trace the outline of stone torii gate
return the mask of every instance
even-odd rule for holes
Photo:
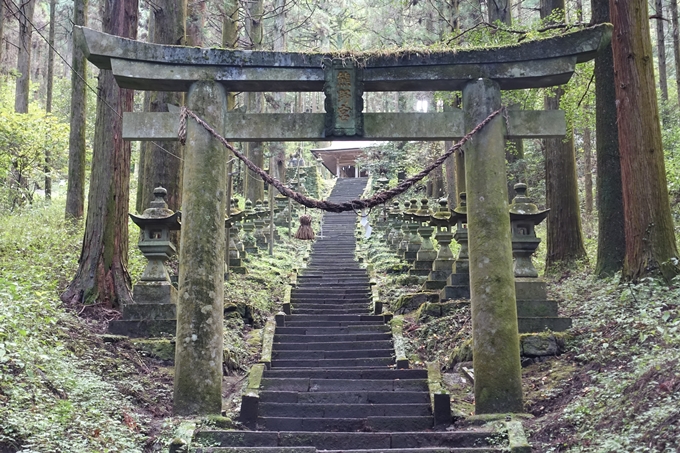
[[[76,32],[89,60],[101,69],[111,69],[120,87],[141,90],[188,92],[187,105],[223,136],[234,141],[308,141],[336,139],[377,140],[457,140],[501,106],[501,90],[548,87],[568,83],[577,63],[588,61],[611,36],[611,26],[602,25],[556,37],[499,48],[428,52],[405,51],[388,54],[343,55],[219,50],[147,44],[80,28]],[[522,412],[521,372],[504,151],[506,138],[552,138],[566,135],[563,111],[509,111],[506,117],[497,116],[466,145],[465,152],[476,413]],[[177,414],[205,414],[221,412],[224,228],[227,153],[223,146],[192,119],[188,120],[184,163],[181,244],[177,317],[174,406]],[[436,91],[463,91],[463,110],[440,113],[364,113],[362,96],[365,91]],[[227,113],[226,92],[291,92],[324,91],[326,113],[274,114]],[[130,140],[177,140],[179,112],[124,114],[123,138]]]

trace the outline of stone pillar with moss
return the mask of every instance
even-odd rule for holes
[[[502,116],[497,116],[469,142],[465,149],[465,162],[467,201],[467,216],[469,232],[470,278],[473,339],[473,363],[475,374],[475,412],[481,414],[523,411],[519,342],[508,206],[504,150],[505,138],[505,124]],[[501,106],[501,93],[498,83],[488,79],[479,79],[467,84],[463,91],[463,100],[466,130],[470,130]]]
[[[227,150],[203,128],[192,119],[188,119],[183,178],[183,204],[179,276],[174,389],[174,413],[180,415],[220,414],[222,406],[221,394],[222,384],[224,273]],[[188,94],[188,107],[218,130],[223,130],[223,113],[226,109],[226,92],[220,84],[209,81],[199,81],[192,84]]]

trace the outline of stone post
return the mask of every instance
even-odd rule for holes
[[[509,218],[504,150],[505,134],[503,115],[497,117],[474,137],[466,147],[465,160],[469,241],[471,298],[473,338],[473,363],[475,375],[475,410],[477,414],[502,413],[507,412],[514,413],[523,412],[519,342]],[[501,93],[497,83],[488,79],[479,79],[467,84],[463,91],[465,130],[469,131],[500,106]]]
[[[192,119],[188,119],[183,178],[183,205],[180,255],[174,388],[174,413],[180,415],[191,415],[220,414],[222,406],[221,394],[222,384],[224,268],[225,244],[226,172],[227,150]],[[218,131],[223,130],[223,114],[226,110],[227,102],[225,90],[218,82],[200,81],[192,84],[188,94],[187,106],[195,112]]]

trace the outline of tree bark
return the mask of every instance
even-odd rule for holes
[[[547,244],[546,269],[563,264],[569,264],[586,256],[582,235],[573,135],[572,131],[568,131],[568,136],[564,139],[544,139],[544,144],[546,152],[546,203],[550,211],[547,224]],[[565,11],[565,0],[541,0],[541,17],[546,18],[556,10]],[[546,110],[558,110],[561,98],[564,92],[562,88],[556,88],[554,95],[546,96],[544,102]]]
[[[273,50],[277,52],[281,52],[285,51],[287,46],[285,26],[286,22],[286,4],[285,0],[275,0],[275,18],[272,32],[273,38]],[[285,144],[282,142],[274,142],[270,144],[270,151],[273,158],[270,162],[274,163],[271,167],[270,171],[273,176],[283,182],[285,182],[285,165],[286,161],[285,150]],[[284,113],[284,107],[285,93],[276,91],[273,95],[274,102],[273,109],[275,112]]]
[[[656,18],[657,50],[659,73],[659,84],[661,92],[662,101],[668,101],[668,88],[667,75],[666,54],[664,30],[663,5],[662,0],[655,0]]]
[[[180,209],[181,203],[181,187],[183,147],[176,141],[168,141],[157,144],[153,142],[149,143],[140,159],[140,174],[144,175],[139,181],[140,189],[137,194],[142,199],[137,201],[137,211],[142,213],[153,199],[153,189],[161,185],[168,190],[166,200],[169,208],[176,211]],[[186,0],[173,0],[164,2],[158,6],[151,5],[151,10],[153,25],[150,35],[151,41],[158,44],[179,45],[186,45],[186,32],[185,28],[187,5]],[[149,100],[148,112],[169,112],[168,105],[182,106],[183,102],[183,93],[167,92],[148,92]]]
[[[82,250],[76,275],[62,296],[62,300],[71,303],[91,303],[97,301],[105,306],[117,308],[132,301],[129,275],[127,271],[128,253],[128,222],[130,159],[130,143],[122,140],[122,112],[132,110],[134,91],[118,88],[111,70],[101,70],[99,78],[97,110],[87,217]],[[103,31],[107,33],[133,39],[137,36],[138,0],[104,0]]]
[[[4,42],[4,36],[5,14],[5,5],[4,0],[0,2],[0,75],[6,73],[5,66],[3,63],[3,53],[5,45]]]
[[[50,18],[48,42],[49,42],[48,55],[47,81],[45,109],[47,113],[51,113],[52,109],[54,71],[54,54],[55,32],[56,0],[50,0]],[[44,182],[45,200],[51,200],[52,189],[51,168],[51,153],[47,148],[45,149]]]
[[[71,105],[69,147],[68,180],[65,213],[66,219],[82,219],[84,212],[84,200],[86,149],[86,98],[87,61],[82,49],[75,41],[74,35],[71,64],[72,68],[71,77]],[[74,0],[74,10],[73,21],[74,25],[87,25],[87,0]]]
[[[16,81],[15,98],[15,111],[18,113],[28,113],[29,89],[31,70],[30,70],[32,42],[31,41],[33,28],[31,24],[32,23],[36,0],[22,0],[14,13],[19,25],[19,41],[17,65],[17,71],[20,74]]]
[[[206,13],[207,0],[189,0],[187,5],[186,22],[186,37],[188,46],[203,47],[204,43],[204,33]]]
[[[585,200],[585,211],[588,216],[592,215],[593,209],[593,190],[592,167],[592,144],[591,131],[589,127],[586,127],[583,132],[584,159],[585,161],[584,178]]]
[[[610,0],[610,9],[614,32],[612,43],[614,63],[617,113],[624,209],[626,246],[623,273],[624,278],[634,280],[644,276],[660,272],[668,280],[678,274],[676,242],[668,195],[659,116],[655,87],[652,46],[649,27],[647,2],[643,0],[630,0],[626,2]]]
[[[674,55],[675,71],[677,89],[678,103],[680,106],[680,28],[678,14],[678,4],[677,0],[670,0],[671,15],[673,31],[672,31]]]
[[[622,269],[625,250],[623,199],[621,179],[621,165],[619,151],[619,141],[616,117],[616,95],[614,83],[614,70],[611,43],[599,50],[595,58],[596,120],[597,207],[598,213],[598,243],[595,273],[601,277],[611,276]],[[596,24],[610,22],[609,4],[600,0],[591,0],[592,22]]]
[[[245,27],[249,50],[257,50],[262,48],[263,38],[263,24],[264,4],[263,0],[253,0],[250,4],[246,11]],[[262,180],[250,170],[246,169],[244,180],[244,193],[245,197],[253,202],[264,199],[264,184]],[[248,142],[246,148],[246,153],[248,158],[260,168],[264,167],[264,142]],[[252,92],[247,94],[247,107],[248,113],[263,113],[264,109],[264,101],[262,93],[254,93]]]
[[[488,19],[490,23],[495,23],[497,20],[506,25],[511,25],[512,22],[511,17],[511,0],[487,0],[488,15]]]

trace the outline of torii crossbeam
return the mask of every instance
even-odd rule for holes
[[[501,106],[501,90],[548,87],[568,83],[577,63],[588,61],[611,39],[611,25],[601,25],[556,37],[497,48],[442,51],[403,51],[375,54],[320,54],[219,50],[147,44],[76,27],[77,36],[89,60],[102,69],[111,69],[119,86],[138,90],[188,91],[187,106],[230,140],[245,141],[327,140],[332,139],[439,140],[460,138]],[[467,146],[465,158],[476,406],[476,413],[522,412],[523,407],[518,332],[507,195],[504,145],[506,138],[551,138],[566,134],[563,112],[509,111],[507,120],[496,116]],[[192,119],[188,123],[184,168],[183,201],[175,372],[175,412],[181,414],[221,412],[223,274],[226,159],[225,149]],[[227,91],[322,91],[326,94],[325,114],[257,114],[226,113]],[[444,113],[364,113],[362,96],[365,91],[435,91],[463,91],[463,110]],[[130,140],[177,140],[178,113],[125,113],[123,137]]]

